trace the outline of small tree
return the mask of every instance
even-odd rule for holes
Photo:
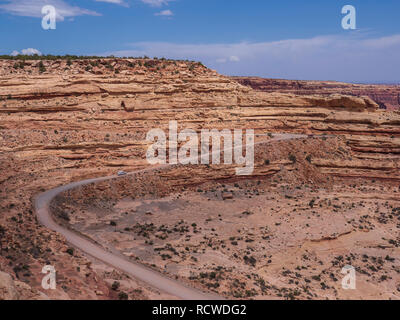
[[[114,281],[111,287],[111,289],[115,291],[119,289],[120,285],[121,284],[117,281]]]
[[[124,292],[120,292],[118,296],[120,300],[128,300],[128,295]]]
[[[40,61],[38,65],[39,69],[39,72],[42,73],[46,71],[46,69],[42,61]]]

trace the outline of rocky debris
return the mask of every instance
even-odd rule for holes
[[[4,272],[0,272],[0,300],[16,300],[20,297],[15,287],[14,281],[10,275]]]
[[[233,199],[233,194],[230,192],[223,192],[222,195],[222,199],[224,200],[228,200]]]
[[[10,274],[0,271],[0,300],[47,300],[50,298],[42,292],[38,291],[34,289],[26,283],[17,280],[13,280],[12,276]]]

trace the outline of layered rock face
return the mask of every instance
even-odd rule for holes
[[[41,270],[44,264],[52,264],[57,268],[60,285],[56,290],[44,294],[51,298],[73,298],[108,299],[119,296],[111,287],[113,281],[124,276],[94,265],[78,251],[70,250],[62,237],[40,226],[33,212],[32,199],[39,192],[74,181],[113,174],[119,170],[132,171],[149,166],[144,156],[149,143],[144,140],[149,129],[160,128],[168,132],[168,121],[177,120],[179,129],[226,128],[254,129],[257,134],[277,133],[281,132],[341,136],[352,155],[343,159],[316,157],[311,160],[313,166],[325,175],[343,178],[359,177],[399,183],[400,131],[400,112],[380,110],[378,104],[368,97],[312,95],[308,96],[274,92],[260,92],[240,84],[235,80],[222,76],[198,63],[181,61],[137,59],[67,60],[18,62],[2,60],[0,65],[0,207],[2,214],[0,218],[0,270],[11,275],[13,280],[29,284],[33,296],[42,297]],[[134,282],[129,293],[130,298],[160,297],[153,291]],[[18,298],[28,297],[16,287]]]
[[[240,83],[259,91],[268,92],[274,92],[291,93],[299,95],[308,95],[317,94],[322,95],[339,94],[355,96],[368,96],[379,104],[380,108],[390,110],[400,110],[400,85],[385,85],[363,84],[355,84],[327,81],[303,81],[293,80],[267,79],[255,77],[231,77]]]

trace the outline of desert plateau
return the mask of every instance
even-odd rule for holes
[[[198,62],[178,60],[141,58],[57,58],[51,59],[0,59],[0,299],[86,299],[117,300],[179,299],[189,297],[191,292],[226,299],[400,299],[400,114],[398,85],[358,85],[330,82],[309,82],[224,76]],[[188,128],[198,132],[203,129],[253,129],[255,134],[254,172],[247,176],[235,175],[235,165],[150,165],[146,159],[148,144],[146,133],[153,128],[167,129],[170,120],[177,121],[179,129]],[[137,277],[107,261],[91,256],[78,243],[83,239],[109,256],[136,265],[150,274]],[[45,291],[42,286],[42,267],[51,264],[57,271],[57,289]],[[348,291],[342,288],[342,269],[346,266],[354,266],[357,276],[357,289]],[[153,276],[186,288],[189,295],[181,296],[172,290],[164,290],[149,278]],[[37,210],[48,213],[59,232],[45,226]],[[45,198],[39,196],[54,188],[93,179],[52,193]],[[73,244],[63,232],[70,234],[78,242]]]

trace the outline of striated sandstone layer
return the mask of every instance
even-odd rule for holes
[[[356,84],[328,81],[310,81],[294,80],[272,79],[268,79],[256,77],[231,77],[235,80],[242,84],[263,92],[274,92],[291,93],[299,95],[310,95],[314,94],[325,95],[329,95],[334,93],[355,96],[368,96],[379,104],[380,108],[390,110],[400,110],[400,85],[370,84]]]

